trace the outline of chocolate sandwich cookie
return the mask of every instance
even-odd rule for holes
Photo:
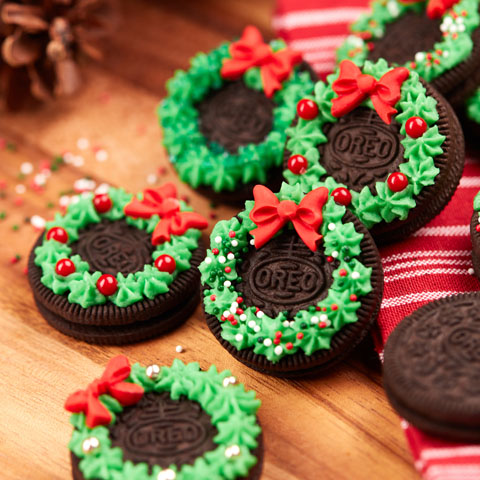
[[[68,397],[64,407],[73,414],[70,420],[75,429],[69,443],[73,478],[77,480],[91,479],[100,480],[200,480],[225,479],[258,480],[262,469],[263,447],[261,430],[256,415],[260,402],[253,391],[248,391],[227,371],[218,372],[214,365],[206,371],[200,370],[198,363],[185,364],[176,359],[170,367],[153,364],[145,368],[135,363],[131,368],[127,358],[121,355],[110,360],[102,376],[88,385],[86,389],[77,391]]]
[[[207,256],[199,267],[204,291],[204,305],[208,327],[228,352],[246,365],[261,372],[278,376],[298,376],[327,370],[346,356],[365,336],[374,322],[379,311],[383,290],[383,273],[378,252],[370,234],[356,217],[335,201],[326,188],[320,187],[304,195],[299,185],[293,187],[284,183],[278,195],[273,193],[266,187],[259,185],[254,188],[254,201],[246,201],[245,210],[230,220],[219,222],[214,228]]]
[[[478,0],[390,0],[386,2],[382,0],[374,0],[371,12],[361,16],[351,27],[352,34],[339,49],[337,53],[338,60],[350,59],[361,66],[365,60],[376,61],[382,57],[391,64],[404,66],[416,72],[447,98],[451,104],[458,108],[480,82],[480,20]]]
[[[370,230],[376,241],[382,243],[392,242],[406,237],[437,215],[449,201],[458,184],[463,168],[465,154],[463,134],[457,118],[451,107],[437,91],[420,79],[417,73],[402,67],[389,67],[384,59],[374,63],[366,61],[362,70],[349,60],[344,60],[336,73],[328,77],[327,83],[318,82],[313,96],[307,96],[297,104],[298,117],[287,131],[286,150],[284,154],[284,176],[290,184],[300,185],[305,192],[320,185],[326,186],[338,201],[349,208]]]
[[[476,292],[448,297],[429,303],[401,321],[387,340],[384,355],[384,386],[390,402],[400,415],[420,429],[443,438],[466,441],[480,441],[480,351],[478,347],[480,343],[480,295]]]
[[[474,197],[473,209],[473,213],[471,218],[470,227],[470,233],[472,244],[472,258],[474,270],[477,277],[480,278],[480,192]]]
[[[246,199],[251,198],[253,186],[258,183],[266,184],[277,191],[282,181],[282,155],[285,138],[285,130],[294,118],[296,104],[304,92],[312,92],[316,77],[310,67],[302,60],[301,55],[287,48],[283,40],[275,40],[265,44],[258,29],[248,25],[239,41],[226,43],[206,54],[200,53],[191,60],[191,67],[186,71],[178,71],[167,84],[168,95],[159,106],[158,113],[164,134],[163,143],[180,178],[201,193],[217,201],[242,205]]]
[[[103,344],[120,344],[138,341],[160,334],[177,326],[187,319],[197,306],[199,299],[199,273],[197,268],[204,255],[200,230],[208,225],[207,220],[195,213],[183,202],[177,199],[176,188],[172,183],[158,188],[145,190],[142,195],[134,196],[120,189],[110,188],[107,193],[82,195],[77,202],[70,205],[64,215],[57,214],[53,221],[47,223],[45,232],[40,235],[30,254],[28,274],[35,301],[41,313],[50,324],[63,333],[88,342]]]

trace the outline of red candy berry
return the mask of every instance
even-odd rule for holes
[[[303,99],[298,102],[297,107],[297,112],[299,116],[303,119],[308,120],[312,120],[317,116],[319,111],[318,106],[313,100],[307,99]]]
[[[308,165],[308,161],[304,156],[297,154],[291,156],[288,161],[288,167],[291,172],[297,175],[305,173],[307,169]]]
[[[108,211],[112,208],[112,201],[108,194],[96,194],[93,200],[93,203],[95,208],[98,213],[104,213]]]
[[[333,198],[336,203],[344,206],[348,206],[351,202],[352,200],[352,196],[348,189],[347,189],[343,187],[339,187],[335,189],[334,189],[331,194]]]
[[[285,346],[287,350],[289,350],[293,349],[293,343],[291,342],[287,342]]]
[[[68,239],[68,235],[66,231],[61,227],[52,227],[47,233],[46,237],[48,241],[49,240],[52,239],[61,243],[67,243]]]
[[[478,224],[475,228],[477,232],[480,232],[480,224]]]
[[[56,273],[61,276],[65,277],[75,272],[76,268],[74,264],[70,259],[66,258],[65,259],[61,259],[57,261],[55,268]]]
[[[427,123],[422,117],[415,116],[408,119],[405,126],[406,132],[409,137],[414,138],[418,138],[422,136],[426,132],[427,128]]]
[[[164,272],[171,274],[175,271],[176,265],[175,259],[169,255],[167,254],[163,254],[158,257],[155,261],[155,265],[159,271]]]
[[[99,277],[96,285],[100,293],[106,296],[111,296],[116,292],[118,287],[118,283],[116,279],[113,275],[108,274],[104,274]]]
[[[399,192],[405,189],[408,185],[408,180],[406,176],[402,173],[400,172],[393,172],[388,178],[387,183],[390,190],[394,192]]]

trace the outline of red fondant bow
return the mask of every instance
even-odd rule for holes
[[[68,397],[65,403],[65,409],[76,414],[82,412],[86,414],[86,427],[93,428],[100,425],[108,425],[111,420],[111,414],[99,399],[99,395],[108,394],[114,398],[123,406],[127,406],[135,404],[142,398],[144,391],[142,387],[136,384],[122,381],[129,376],[131,369],[128,359],[124,355],[120,355],[111,359],[107,365],[105,371],[100,379],[96,379],[88,386],[86,390],[79,390]]]
[[[274,52],[268,44],[264,43],[261,34],[257,28],[253,26],[247,26],[244,30],[240,40],[231,44],[229,50],[232,58],[225,61],[221,70],[221,77],[232,80],[240,78],[247,70],[253,67],[260,67],[260,69],[264,92],[267,97],[272,97],[275,91],[281,89],[281,82],[287,78],[292,70],[293,66],[302,60],[301,54],[292,50],[287,48]]]
[[[125,214],[137,218],[142,218],[146,219],[158,214],[161,218],[154,231],[152,237],[152,245],[158,245],[170,240],[170,235],[181,235],[191,228],[205,229],[208,225],[208,221],[204,217],[199,214],[191,212],[181,212],[175,185],[170,182],[156,189],[145,189],[142,201],[134,197],[131,202],[125,206]]]
[[[253,191],[255,204],[250,213],[250,218],[258,227],[249,232],[255,239],[255,247],[260,248],[272,238],[287,222],[291,221],[295,229],[302,240],[312,251],[316,251],[318,242],[323,236],[317,232],[323,221],[322,210],[328,198],[328,190],[324,187],[317,188],[308,193],[298,205],[292,200],[279,201],[273,192],[263,185],[256,185]]]
[[[334,91],[339,96],[332,100],[331,112],[334,117],[340,117],[348,113],[358,106],[369,96],[376,111],[385,123],[390,124],[391,120],[391,116],[397,112],[394,107],[401,97],[400,87],[409,75],[408,69],[401,67],[395,68],[386,73],[377,81],[373,76],[366,74],[362,74],[361,70],[351,60],[343,60],[340,64],[340,73],[338,79],[333,82],[332,87]]]
[[[447,10],[460,1],[458,0],[429,0],[427,7],[427,14],[429,18],[433,19],[438,18],[444,15]],[[401,4],[402,3],[407,5],[422,2],[426,0],[401,0]]]

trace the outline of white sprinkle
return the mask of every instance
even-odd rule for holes
[[[389,1],[387,5],[387,8],[389,12],[392,16],[397,17],[399,14],[399,8],[396,2]]]
[[[17,184],[15,187],[15,192],[20,195],[25,193],[26,189],[25,185],[21,184]]]
[[[290,322],[287,320],[286,319],[283,323],[283,326],[288,327],[289,327]]]
[[[464,32],[466,28],[464,24],[460,24],[459,26],[458,24],[458,28],[457,26],[459,32]]]
[[[231,244],[233,247],[237,247],[238,245],[238,241],[236,240],[232,240]]]
[[[319,320],[320,319],[316,316],[312,316],[311,319],[311,323],[314,324],[318,324]]]
[[[334,251],[333,253],[332,251],[332,256],[333,258],[337,258],[339,254],[339,253],[338,251]]]
[[[233,314],[235,314],[236,311],[236,307],[232,306],[230,308],[230,312]]]
[[[353,280],[354,279],[358,279],[360,276],[359,272],[353,272],[351,276]]]
[[[205,260],[204,260],[206,264],[210,264],[212,263],[212,259],[210,257],[206,257]]]
[[[449,55],[449,51],[444,50],[442,56],[443,54],[443,57],[447,58]]]
[[[452,17],[448,16],[446,16],[443,20],[443,22],[442,23],[447,25],[447,26],[452,24],[453,22],[453,21]]]
[[[246,314],[241,314],[239,317],[239,318],[241,321],[245,321],[247,318]]]
[[[258,318],[262,318],[264,316],[264,312],[260,310],[256,313],[256,315]]]
[[[329,225],[328,223],[328,229],[331,231],[335,230],[336,227],[334,223],[330,223]]]
[[[463,24],[464,22],[464,18],[460,16],[456,18],[456,23],[459,24]]]
[[[230,315],[230,311],[229,310],[225,310],[223,313],[223,314],[224,317],[228,317]]]
[[[326,314],[322,314],[321,316],[320,314],[320,321],[324,322],[328,320],[328,318]]]
[[[39,186],[41,186],[45,185],[47,178],[43,173],[39,173],[34,176],[34,183]]]
[[[240,455],[240,447],[237,445],[233,445],[231,446],[226,448],[225,451],[225,457],[228,458],[236,457],[236,456]]]
[[[220,244],[222,241],[222,240],[221,236],[216,236],[214,240],[215,242]]]
[[[75,204],[79,202],[80,200],[80,196],[78,195],[72,195],[74,196],[70,197],[70,202],[71,204]]]
[[[107,194],[110,188],[109,184],[105,183],[101,183],[95,190],[95,193],[98,194]]]
[[[347,39],[349,43],[355,47],[359,48],[362,47],[364,42],[363,39],[358,36],[354,35],[350,35]]]
[[[31,223],[34,228],[38,229],[42,229],[46,226],[45,225],[46,222],[44,218],[38,215],[33,215],[30,220]]]
[[[69,197],[65,195],[61,196],[59,200],[59,204],[61,207],[65,207],[68,206],[71,200],[70,201],[70,197]]]
[[[283,349],[281,345],[279,345],[275,347],[274,352],[277,355],[281,355],[283,351]]]
[[[158,473],[157,480],[175,480],[176,478],[176,474],[174,470],[170,469],[164,469]]]
[[[239,333],[235,335],[235,339],[237,342],[241,342],[243,339],[243,335],[240,333]]]
[[[105,162],[108,158],[108,152],[102,148],[95,153],[95,157],[98,162]]]
[[[177,345],[175,348],[176,352],[178,353],[182,353],[183,351],[183,347],[181,345]]]
[[[443,33],[447,31],[448,31],[448,26],[446,24],[442,23],[440,26],[441,33],[442,31]]]
[[[289,326],[292,327],[295,325],[295,321],[293,320],[289,322]]]
[[[232,253],[228,253],[227,258],[229,260],[233,260],[235,257],[236,256]]]
[[[152,173],[148,175],[147,176],[146,180],[148,184],[155,184],[157,181],[157,175],[153,173]]]
[[[452,24],[449,28],[449,32],[452,33],[456,33],[458,30],[458,28],[456,24]]]
[[[250,245],[254,246],[255,244],[255,239],[251,239],[249,243],[250,243]]]
[[[272,340],[268,338],[266,339],[265,339],[263,343],[264,343],[264,346],[268,347],[272,345]]]
[[[469,274],[472,275],[474,274],[474,269],[473,268],[469,268],[468,271]]]
[[[225,256],[219,256],[218,259],[218,261],[222,264],[226,262],[226,260]]]
[[[238,303],[235,301],[233,302],[232,302],[231,306],[237,308],[238,307]]]
[[[231,281],[227,280],[226,280],[223,285],[228,288],[229,287],[231,286]]]
[[[325,323],[327,327],[331,326],[331,322],[328,318],[326,321],[325,319]]]
[[[85,161],[84,160],[83,156],[79,155],[75,155],[77,156],[74,156],[72,163],[76,168],[84,166]]]
[[[248,326],[253,329],[256,325],[256,322],[254,320],[250,320],[248,323]]]
[[[94,190],[96,186],[96,181],[85,178],[81,178],[75,181],[73,186],[75,191],[78,192],[92,191]]]
[[[23,162],[20,167],[20,172],[25,175],[28,175],[33,172],[33,164],[29,162]]]
[[[425,53],[423,52],[419,52],[415,54],[415,61],[418,62],[422,62],[425,58]]]
[[[77,145],[78,149],[83,150],[85,150],[89,148],[90,144],[89,140],[86,138],[82,137],[77,140]]]
[[[70,152],[65,152],[63,156],[63,161],[67,164],[69,164],[73,162],[75,156]]]
[[[257,325],[257,326],[254,327],[254,330],[257,334],[259,331],[260,333],[261,327]]]

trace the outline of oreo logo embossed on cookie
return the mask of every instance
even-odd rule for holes
[[[54,220],[47,223],[45,232],[41,234],[30,254],[28,273],[36,304],[48,322],[63,333],[88,342],[120,344],[134,342],[160,334],[181,324],[194,309],[198,301],[199,276],[196,267],[203,256],[199,231],[207,226],[207,220],[195,213],[189,211],[183,203],[177,199],[176,188],[172,183],[156,189],[148,189],[138,196],[133,196],[120,189],[110,188],[106,194],[82,196],[77,203],[71,204],[64,215],[57,214]]]
[[[387,341],[385,349],[384,376],[384,385],[390,401],[395,409],[407,420],[419,428],[433,434],[458,440],[480,441],[480,297],[477,292],[443,298],[425,305],[400,322]]]
[[[145,368],[135,363],[131,368],[127,358],[121,355],[111,359],[101,377],[95,380],[83,390],[78,390],[67,398],[64,408],[73,413],[71,421],[74,431],[69,446],[71,454],[73,479],[80,480],[92,477],[91,473],[102,464],[102,478],[150,478],[172,480],[178,477],[202,480],[221,479],[257,480],[261,475],[263,451],[261,429],[255,416],[260,404],[253,391],[248,391],[227,371],[220,372],[213,366],[207,371],[200,370],[198,363],[185,364],[175,359],[171,367],[152,364]]]

